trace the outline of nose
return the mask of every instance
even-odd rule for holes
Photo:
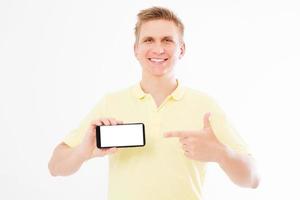
[[[163,54],[165,52],[165,48],[164,48],[163,44],[159,43],[155,43],[152,48],[152,52],[158,54]]]

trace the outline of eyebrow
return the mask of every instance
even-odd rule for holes
[[[173,39],[173,37],[171,36],[165,36],[161,38],[161,40],[170,39],[174,40]],[[142,38],[143,41],[147,39],[155,39],[151,36],[146,36]]]

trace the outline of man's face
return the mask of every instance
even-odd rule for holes
[[[143,72],[153,76],[163,76],[172,73],[174,67],[178,59],[180,59],[184,54],[185,48],[184,44],[180,39],[180,35],[179,31],[177,27],[172,21],[160,20],[154,20],[143,23],[140,28],[139,38],[134,47],[135,55],[138,60],[142,66]]]

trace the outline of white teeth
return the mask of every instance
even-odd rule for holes
[[[160,59],[154,58],[150,58],[151,61],[156,62],[162,62],[166,59]]]

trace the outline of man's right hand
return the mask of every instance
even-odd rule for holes
[[[98,149],[96,145],[96,126],[107,125],[112,125],[121,124],[124,122],[109,118],[104,118],[106,119],[101,119],[94,121],[90,124],[86,133],[80,145],[79,145],[74,148],[69,147],[68,145],[63,142],[57,145],[49,162],[48,165],[49,170],[52,176],[67,176],[72,174],[76,172],[86,160],[90,159],[94,157],[100,157],[109,154],[117,152],[117,148]]]
[[[123,124],[123,122],[115,119],[113,118],[101,118],[103,119],[99,119],[92,122],[91,123],[86,133],[85,134],[84,138],[80,145],[77,147],[78,153],[82,156],[84,160],[87,160],[96,157],[100,157],[117,152],[118,148],[105,148],[101,149],[97,148],[96,143],[96,126],[107,125],[112,125]]]

